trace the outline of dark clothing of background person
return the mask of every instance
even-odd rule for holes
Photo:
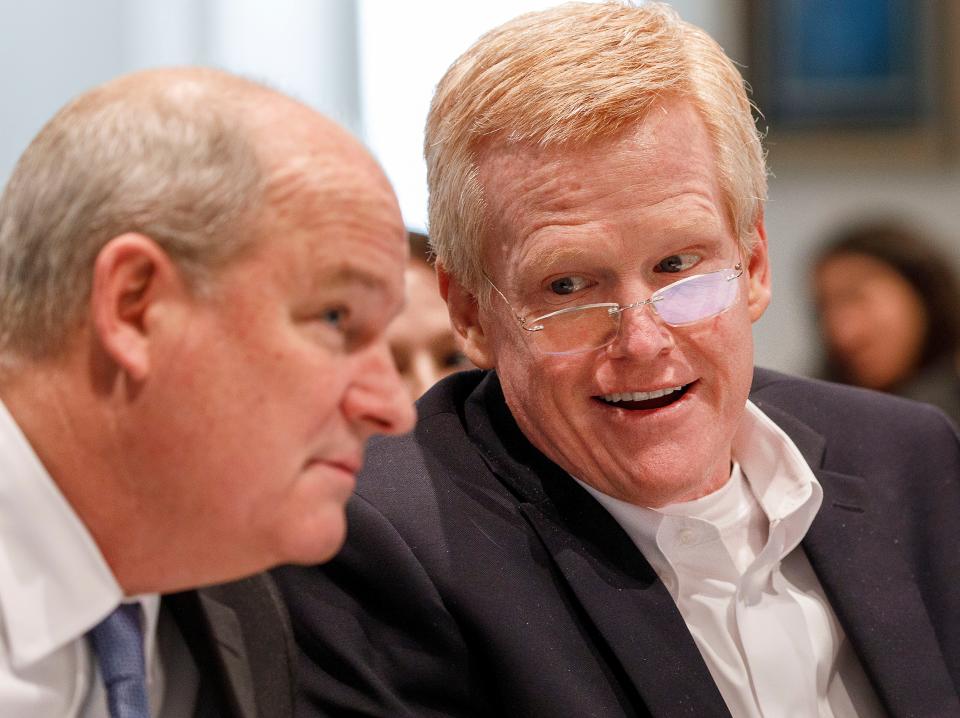
[[[901,396],[936,406],[949,416],[960,427],[960,378],[955,363],[951,357],[944,357],[917,371],[917,373],[899,387],[896,393]]]

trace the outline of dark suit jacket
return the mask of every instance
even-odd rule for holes
[[[197,665],[201,680],[194,718],[288,718],[293,715],[295,647],[288,615],[277,590],[268,575],[261,574],[236,582],[165,596],[162,605],[165,610],[171,611]]]
[[[668,591],[618,524],[585,490],[525,441],[507,409],[496,376],[473,372],[449,378],[421,400],[419,421],[413,435],[374,442],[349,511],[349,538],[338,559],[320,568],[284,568],[276,573],[290,608],[301,655],[301,715],[428,716],[664,716],[721,716],[729,713]],[[823,486],[825,501],[802,546],[881,701],[893,716],[960,716],[960,446],[954,429],[937,410],[898,398],[757,370],[751,399],[793,438]]]

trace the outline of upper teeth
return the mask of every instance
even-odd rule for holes
[[[628,401],[642,401],[661,397],[682,389],[682,385],[679,386],[655,390],[648,392],[630,392],[609,394],[602,397],[605,401],[611,402]]]

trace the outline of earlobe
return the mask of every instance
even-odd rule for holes
[[[756,239],[746,266],[748,277],[748,303],[749,315],[751,322],[756,322],[762,315],[770,302],[771,296],[771,280],[769,263],[767,237],[762,215],[755,226]]]
[[[494,364],[487,336],[479,320],[479,307],[476,297],[464,289],[458,281],[446,272],[441,263],[436,264],[440,294],[446,302],[454,330],[461,336],[464,342],[463,351],[475,366],[485,369],[492,368]]]
[[[98,254],[94,264],[90,303],[91,320],[97,338],[107,356],[134,381],[143,381],[149,373],[151,352],[148,314],[163,285],[177,276],[172,262],[164,251],[151,239],[143,235],[130,233],[115,237],[106,243]]]

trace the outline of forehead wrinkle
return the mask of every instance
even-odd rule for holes
[[[271,206],[280,211],[299,211],[309,209],[319,215],[325,214],[322,210],[333,209],[344,203],[363,203],[368,206],[372,201],[389,206],[387,199],[389,195],[372,177],[353,168],[312,161],[302,157],[302,161],[292,162],[277,170],[268,177],[266,197]]]
[[[547,157],[542,148],[513,144],[494,146],[487,150],[479,162],[480,183],[491,191],[487,191],[487,210],[493,218],[503,218],[532,210],[549,212],[566,210],[570,204],[569,194],[583,189],[578,180],[561,171],[565,158],[554,153]],[[500,199],[499,203],[491,202],[493,198]]]
[[[551,240],[536,242],[537,237],[542,233],[580,226],[576,210],[578,197],[588,191],[577,178],[571,178],[561,173],[551,173],[544,177],[550,168],[542,166],[523,176],[519,188],[515,187],[504,193],[501,183],[498,194],[506,199],[499,208],[488,204],[488,211],[493,214],[494,221],[500,228],[499,250],[507,253],[510,248],[508,241],[519,246],[520,255],[518,264],[529,264],[526,254],[532,252],[536,258],[532,262],[551,263],[584,255],[584,249],[567,246],[558,246]],[[512,166],[506,173],[513,174],[519,172],[519,168]]]
[[[610,228],[602,221],[586,221],[582,224],[574,224],[567,215],[562,225],[553,223],[553,216],[539,217],[529,233],[519,240],[521,246],[516,267],[533,266],[548,267],[552,265],[580,260],[596,252],[597,246],[609,237]],[[711,199],[699,192],[691,192],[688,196],[695,196],[695,207],[703,210],[705,214],[675,211],[672,205],[679,198],[675,197],[664,198],[651,206],[664,214],[668,221],[658,232],[659,237],[650,237],[639,231],[634,235],[621,238],[626,240],[651,244],[651,250],[671,251],[669,246],[660,248],[653,244],[658,239],[699,243],[706,239],[722,239],[726,228],[725,216]],[[544,232],[552,233],[567,227],[576,228],[566,236],[537,238]],[[704,215],[711,218],[710,237],[704,237]],[[567,243],[567,236],[576,241],[589,240],[579,245]]]

